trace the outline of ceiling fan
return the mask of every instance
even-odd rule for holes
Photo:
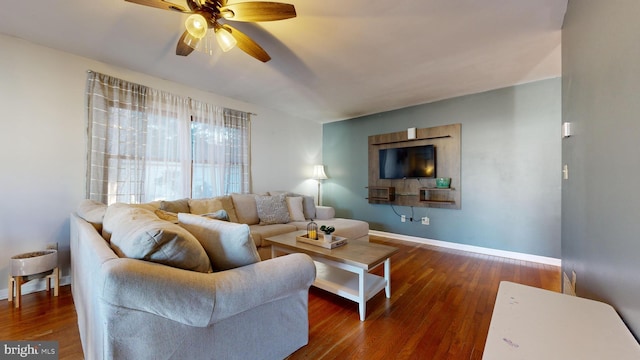
[[[178,41],[176,48],[176,55],[187,56],[200,45],[209,29],[213,30],[217,41],[224,52],[228,51],[237,45],[242,50],[253,57],[263,62],[268,62],[271,58],[267,52],[248,36],[228,24],[219,22],[219,20],[229,20],[245,22],[255,22],[281,20],[296,17],[296,12],[294,6],[290,4],[258,1],[228,4],[226,0],[186,0],[189,10],[179,5],[163,0],[126,0],[124,1],[166,10],[172,10],[190,15],[185,22],[186,29]]]

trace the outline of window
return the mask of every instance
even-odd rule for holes
[[[249,113],[225,109],[149,88],[90,71],[87,81],[89,145],[87,175],[87,197],[108,204],[116,202],[139,203],[162,199],[175,199],[187,197],[202,198],[228,194],[232,192],[249,193]]]

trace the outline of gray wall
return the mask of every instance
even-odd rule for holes
[[[323,182],[323,204],[334,206],[339,216],[361,219],[369,222],[371,229],[431,239],[550,257],[560,258],[561,162],[561,80],[556,78],[437,102],[323,125],[323,159],[329,179]],[[461,166],[462,210],[414,207],[414,218],[429,216],[432,224],[426,227],[418,223],[402,223],[389,205],[372,205],[367,203],[368,159],[368,136],[405,130],[410,127],[424,128],[454,123],[462,123]],[[411,207],[395,207],[398,213],[411,216]]]
[[[640,220],[640,194],[638,188],[640,173],[640,23],[640,2],[636,0],[618,0],[614,1],[569,1],[562,37],[563,59],[563,120],[574,123],[575,135],[562,141],[563,160],[569,167],[569,179],[563,183],[562,200],[562,262],[565,271],[575,270],[577,274],[577,295],[605,301],[614,306],[637,337],[640,336]]]

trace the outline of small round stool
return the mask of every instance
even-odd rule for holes
[[[21,300],[21,285],[33,279],[46,278],[46,290],[50,292],[52,279],[54,282],[54,296],[58,296],[59,288],[59,279],[58,256],[57,250],[46,250],[26,253],[13,256],[10,261],[10,268],[8,286],[8,301],[11,302],[14,298],[14,284],[15,286],[15,308],[19,308]]]

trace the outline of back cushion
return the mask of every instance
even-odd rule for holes
[[[208,198],[206,199],[189,199],[188,203],[189,205],[189,209],[191,214],[200,215],[204,214],[213,213],[219,210],[223,210],[222,202],[217,198]]]
[[[239,224],[227,222],[190,214],[180,213],[178,216],[180,225],[193,234],[205,250],[211,261],[213,271],[221,271],[255,263],[260,261],[259,255],[250,233],[249,226],[245,224]]]
[[[203,248],[195,237],[183,228],[177,225],[160,219],[151,212],[151,216],[135,215],[131,217],[123,216],[119,217],[119,221],[111,236],[111,247],[118,256],[149,261],[187,270],[202,272],[209,272],[211,268],[209,259]]]
[[[183,212],[188,213],[190,212],[189,205],[189,201],[188,197],[183,199],[176,200],[170,201],[161,201],[160,209],[168,212],[177,213]]]
[[[87,199],[82,201],[78,207],[77,212],[78,216],[90,223],[91,223],[98,232],[102,232],[102,225],[103,221],[107,208],[108,207],[104,204],[93,200]]]
[[[251,225],[258,224],[260,220],[258,215],[256,199],[254,194],[232,194],[233,203],[238,222],[238,223]]]
[[[106,210],[103,221],[102,236],[109,242],[112,234],[121,222],[149,216],[157,218],[153,211],[146,208],[123,203],[116,203],[109,206]]]

